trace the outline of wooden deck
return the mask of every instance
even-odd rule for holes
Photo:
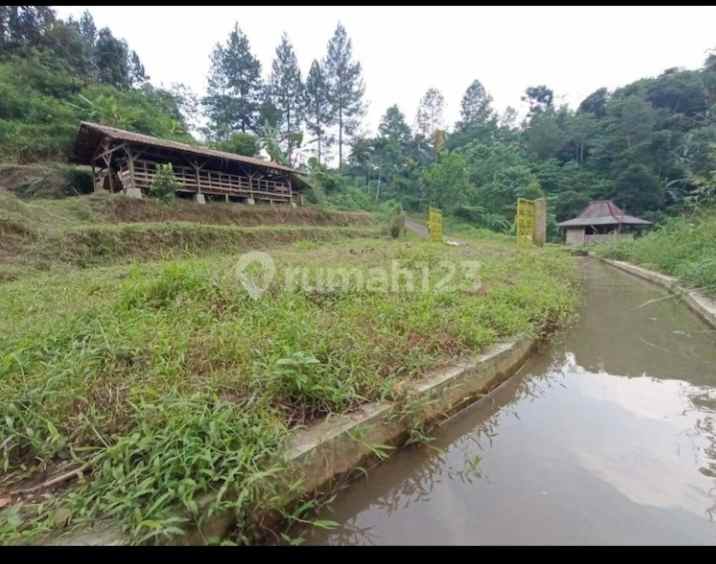
[[[174,165],[173,169],[175,178],[179,186],[177,192],[218,196],[223,196],[228,199],[233,198],[241,200],[267,201],[273,203],[290,203],[294,200],[290,183],[249,176],[243,176],[210,170],[196,169],[188,166]],[[156,174],[156,163],[141,159],[134,159],[132,172],[129,162],[123,162],[119,169],[118,176],[123,188],[139,188],[145,193],[149,191]],[[97,182],[101,184],[102,180],[98,178]]]

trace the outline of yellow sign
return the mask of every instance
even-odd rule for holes
[[[442,214],[440,210],[430,207],[428,211],[428,227],[432,240],[442,242],[443,238],[442,223]]]
[[[516,219],[517,237],[517,243],[532,243],[534,234],[535,224],[535,202],[527,199],[519,198],[517,205],[517,215]]]

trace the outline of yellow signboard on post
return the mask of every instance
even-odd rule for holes
[[[517,205],[516,229],[517,231],[517,242],[523,244],[532,243],[534,234],[535,222],[535,201],[519,198]]]
[[[442,225],[442,214],[440,210],[430,207],[428,211],[428,227],[432,240],[442,242],[443,238]]]

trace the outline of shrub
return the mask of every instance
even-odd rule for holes
[[[156,174],[153,181],[150,189],[150,193],[152,196],[164,201],[171,201],[175,198],[175,193],[178,188],[178,184],[173,173],[173,168],[171,163],[167,163],[158,165]]]

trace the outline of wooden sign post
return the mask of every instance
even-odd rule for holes
[[[428,227],[431,237],[432,241],[437,241],[442,242],[443,238],[442,223],[442,215],[441,211],[435,208],[430,207],[428,211]]]
[[[517,205],[517,213],[516,222],[517,240],[518,244],[527,244],[533,242],[535,221],[535,205],[533,201],[521,198],[519,198]]]

